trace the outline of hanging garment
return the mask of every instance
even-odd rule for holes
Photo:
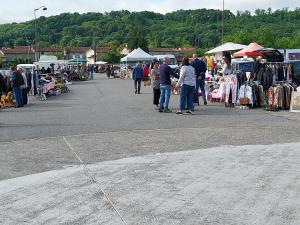
[[[212,91],[211,98],[214,100],[218,99],[221,102],[225,100],[225,93],[226,95],[225,88],[225,83],[224,81],[220,81],[220,85],[219,88]]]
[[[280,87],[276,86],[273,86],[269,88],[267,93],[268,99],[268,109],[274,111],[278,111],[279,109],[279,99],[280,91]]]
[[[259,97],[260,101],[259,105],[260,107],[264,107],[266,105],[265,94],[263,88],[263,86],[261,85],[258,86],[259,90]]]
[[[240,103],[240,99],[245,97],[249,99],[249,104],[253,106],[253,96],[252,87],[248,85],[242,85],[240,88],[238,98]]]
[[[279,88],[279,109],[282,109],[282,111],[285,107],[285,91],[282,85],[281,85],[277,88]]]
[[[225,103],[231,103],[236,104],[237,102],[237,77],[234,75],[229,75],[225,77],[225,91],[226,95],[225,99]]]

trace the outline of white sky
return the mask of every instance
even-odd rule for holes
[[[204,0],[128,0],[1,0],[0,17],[0,23],[17,22],[21,22],[30,20],[34,18],[33,10],[43,5],[47,7],[48,11],[38,11],[37,14],[38,17],[42,15],[46,16],[57,15],[64,12],[77,12],[81,13],[88,12],[108,12],[114,10],[118,10],[125,9],[131,11],[144,11],[144,10],[164,13],[182,9],[193,9],[206,8],[221,9],[223,0],[216,0],[212,1]],[[253,12],[255,9],[260,8],[266,9],[270,7],[273,9],[280,9],[286,7],[293,9],[300,6],[300,0],[224,0],[225,4],[225,8],[235,12],[238,10],[248,10]]]

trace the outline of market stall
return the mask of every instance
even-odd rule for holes
[[[244,57],[260,57],[258,56],[262,57],[264,55],[260,52],[257,52],[257,50],[263,49],[263,46],[260,45],[255,42],[254,42],[252,43],[251,43],[246,47],[239,51],[233,54],[233,55],[235,58]]]
[[[263,107],[267,110],[275,111],[282,110],[289,110],[291,105],[291,97],[293,92],[296,91],[297,84],[293,83],[293,76],[291,67],[292,65],[287,62],[283,62],[283,57],[280,52],[275,49],[267,49],[259,48],[260,46],[255,47],[260,49],[251,52],[248,47],[243,51],[241,51],[233,55],[240,56],[246,55],[251,56],[262,56],[262,60],[253,62],[255,63],[252,73],[248,73],[239,71],[235,71],[231,74],[220,79],[216,88],[210,91],[209,95],[209,99],[213,101],[217,99],[224,103],[228,107],[235,107],[245,109]]]
[[[127,76],[131,76],[128,69],[129,67],[128,63],[145,62],[152,62],[155,57],[147,53],[140,48],[136,48],[138,49],[135,49],[130,53],[126,56],[122,58],[121,59],[121,68],[125,68],[125,72]]]
[[[68,82],[67,77],[63,74],[61,74],[57,73],[59,74],[55,74],[49,75],[51,74],[43,75],[42,75],[38,82],[39,83],[38,88],[38,95],[41,101],[42,100],[47,100],[47,97],[60,95],[69,91],[70,82]]]
[[[230,42],[227,42],[205,53],[207,55],[211,54],[215,54],[215,59],[219,61],[222,60],[223,54],[223,52],[230,51],[234,51],[238,50],[243,49],[248,46],[244,45]]]

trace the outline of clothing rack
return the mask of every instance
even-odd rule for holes
[[[291,64],[290,63],[284,62],[267,62],[263,64],[268,65],[281,65],[285,66],[283,68],[283,72],[284,78],[286,82],[286,83],[290,83],[290,79],[289,76],[288,71],[285,70],[289,68],[287,67]],[[279,82],[275,80],[275,74],[273,77],[273,84],[277,84],[275,83]]]

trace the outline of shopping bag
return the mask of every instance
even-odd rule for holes
[[[151,85],[151,81],[149,80],[145,80],[144,82],[144,86],[150,86]]]
[[[240,105],[248,105],[249,103],[249,98],[245,97],[241,98],[240,99]]]

